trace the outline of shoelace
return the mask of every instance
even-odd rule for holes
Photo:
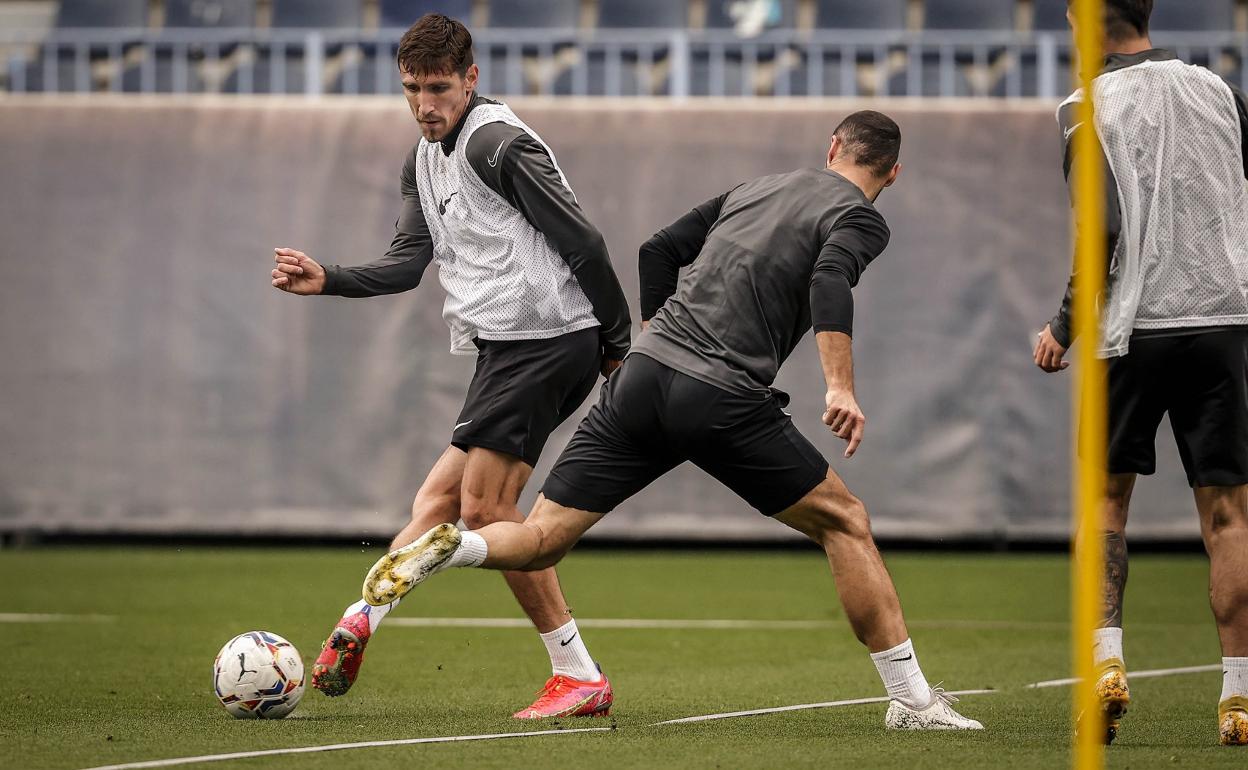
[[[934,695],[948,705],[951,705],[958,702],[959,698],[947,692],[943,687],[943,680],[931,688]]]
[[[565,677],[551,677],[547,682],[543,688],[536,693],[543,699],[552,699],[558,696],[564,690],[571,689],[572,685]]]

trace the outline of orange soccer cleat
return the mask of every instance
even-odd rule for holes
[[[535,702],[512,715],[517,719],[536,719],[579,716],[607,716],[613,703],[613,691],[605,675],[596,681],[581,681],[562,675],[554,675],[547,681]]]
[[[371,635],[371,628],[367,611],[361,611],[341,619],[325,643],[312,669],[312,686],[327,695],[333,697],[345,694],[357,678],[362,662],[364,650]]]

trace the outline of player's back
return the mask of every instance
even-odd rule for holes
[[[653,319],[649,334],[643,334],[633,348],[692,376],[735,391],[755,392],[765,390],[774,380],[779,367],[811,326],[809,291],[815,261],[839,219],[862,206],[875,210],[860,188],[832,170],[804,169],[748,181],[729,193],[701,251],[681,280],[677,290]]]
[[[1248,323],[1248,207],[1240,116],[1233,91],[1221,78],[1206,69],[1173,59],[1148,61],[1104,73],[1096,80],[1097,127],[1118,191],[1122,220],[1107,315],[1107,338],[1125,339],[1135,329],[1197,327],[1220,323]]]

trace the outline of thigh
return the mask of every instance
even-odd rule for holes
[[[828,475],[829,465],[817,448],[799,432],[774,397],[760,398],[725,393],[716,404],[714,422],[690,459],[698,466],[729,488],[762,514],[772,516],[794,505],[823,482]]]
[[[479,447],[471,447],[467,453],[461,486],[462,511],[466,517],[469,511],[482,512],[491,519],[523,520],[515,506],[533,469],[517,456]]]
[[[1181,347],[1171,367],[1172,391],[1169,409],[1172,428],[1191,487],[1231,487],[1248,483],[1248,344],[1248,334],[1235,330],[1208,333],[1174,338]]]
[[[1164,369],[1165,349],[1157,344],[1161,340],[1135,340],[1128,355],[1110,359],[1107,363],[1108,393],[1108,423],[1107,428],[1108,472],[1112,474],[1153,474],[1156,466],[1156,433],[1166,409],[1165,383],[1158,379],[1159,369]]]
[[[603,387],[599,400],[582,421],[552,470],[541,490],[546,499],[563,507],[600,514],[608,512],[680,463],[684,459],[663,440],[662,409],[665,370],[644,357],[630,356]]]

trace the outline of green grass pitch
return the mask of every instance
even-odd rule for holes
[[[1067,559],[1054,555],[887,555],[926,674],[950,689],[997,688],[1001,693],[963,698],[959,708],[988,727],[978,734],[898,734],[884,730],[882,703],[656,727],[658,721],[700,714],[883,695],[877,675],[843,619],[822,555],[803,552],[580,552],[569,557],[559,569],[569,599],[581,618],[828,620],[832,627],[806,630],[583,629],[590,648],[611,678],[618,694],[612,720],[565,720],[563,727],[615,725],[615,731],[500,741],[405,746],[238,760],[194,767],[236,768],[533,767],[851,767],[1050,768],[1068,765],[1068,688],[1021,690],[1029,682],[1067,676]],[[114,615],[114,620],[0,624],[6,656],[0,699],[0,767],[77,768],[171,757],[362,741],[532,730],[507,716],[529,700],[549,672],[536,634],[525,629],[383,627],[370,645],[360,681],[347,696],[331,700],[310,689],[292,718],[271,722],[235,722],[216,704],[209,675],[214,654],[234,633],[269,629],[294,641],[309,666],[337,614],[352,598],[377,549],[191,549],[118,547],[0,551],[0,612]],[[1206,599],[1207,562],[1199,556],[1133,557],[1126,607],[1128,664],[1136,670],[1218,663],[1220,654]],[[1218,672],[1133,681],[1133,709],[1107,759],[1111,768],[1182,767],[1248,767],[1248,751],[1217,746]],[[420,587],[391,617],[519,617],[499,575],[459,569]]]

